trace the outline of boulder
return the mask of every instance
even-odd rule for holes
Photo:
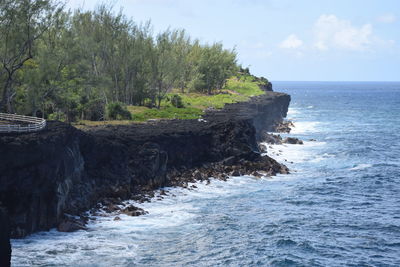
[[[86,221],[82,218],[70,217],[68,216],[58,225],[57,230],[60,232],[74,232],[80,230],[87,230],[86,225],[85,227]]]
[[[263,142],[265,142],[269,144],[282,144],[282,137],[279,135],[277,135],[265,133],[263,135]]]
[[[303,141],[297,138],[292,137],[288,137],[284,139],[283,142],[283,143],[290,144],[299,144],[303,145]]]
[[[235,170],[231,172],[230,175],[236,177],[241,176],[241,173],[237,170]]]
[[[132,205],[130,205],[125,208],[121,210],[121,214],[122,213],[129,216],[138,216],[148,214],[148,212],[140,208],[136,207]]]
[[[279,123],[275,126],[275,131],[277,132],[286,133],[290,133],[292,127],[294,127],[294,124],[290,121],[283,121]]]

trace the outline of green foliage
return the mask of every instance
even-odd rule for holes
[[[226,104],[235,103],[248,100],[248,97],[240,95],[234,94],[225,94],[209,95],[193,94],[189,94],[187,95],[181,95],[183,102],[186,106],[190,106],[199,108],[204,109],[210,108],[219,109],[223,108]]]
[[[73,122],[83,120],[131,120],[142,121],[152,118],[198,118],[206,108],[222,108],[225,104],[247,100],[249,96],[261,94],[256,86],[266,81],[251,76],[248,69],[241,69],[237,64],[236,51],[224,49],[221,43],[201,44],[198,40],[190,38],[185,31],[168,29],[158,34],[153,34],[151,23],[138,24],[104,5],[100,5],[95,11],[85,11],[65,12],[60,9],[57,0],[30,1],[26,0],[2,0],[0,4],[0,58],[2,63],[15,62],[10,65],[0,63],[0,106],[24,114],[41,114],[45,117]],[[7,75],[9,68],[14,70],[11,76]],[[235,80],[232,75],[241,76]]]
[[[253,81],[248,77],[242,77],[242,79],[233,78],[229,79],[225,88],[229,87],[230,89],[226,89],[219,94],[207,95],[196,93],[183,93],[168,94],[166,99],[161,102],[159,109],[142,106],[126,106],[127,110],[132,114],[132,120],[136,122],[144,122],[150,119],[197,119],[203,115],[204,110],[210,108],[217,109],[221,109],[227,104],[235,103],[248,100],[250,96],[263,93],[258,87],[258,83]],[[171,102],[172,98],[180,98],[184,107],[179,108],[174,106]],[[85,125],[102,125],[95,122],[81,121]],[[114,124],[118,122],[107,121],[107,124]],[[117,123],[125,124],[129,122],[128,121],[121,121]],[[237,89],[243,93],[238,93],[232,89]]]
[[[224,89],[234,91],[242,95],[250,97],[255,96],[261,95],[265,93],[262,89],[261,91],[259,84],[257,82],[253,82],[251,77],[249,76],[245,76],[238,79],[232,78],[228,80],[224,88]]]
[[[169,99],[172,105],[173,106],[177,108],[184,108],[185,106],[182,100],[182,97],[181,96],[177,94],[173,94]]]
[[[56,113],[52,113],[48,115],[48,120],[52,120],[65,121],[66,119],[65,114],[61,112],[54,112]]]
[[[206,92],[210,94],[216,89],[222,89],[225,84],[226,80],[237,72],[238,68],[236,64],[236,52],[223,49],[222,44],[218,43],[210,46],[207,45],[201,48],[199,52],[197,66],[200,74],[195,87],[196,91]]]
[[[203,113],[203,110],[199,108],[188,107],[184,108],[178,108],[169,106],[158,109],[148,109],[141,112],[135,113],[134,112],[132,120],[142,122],[151,119],[196,119],[200,118]]]
[[[28,61],[34,57],[34,53],[37,48],[38,41],[51,25],[54,19],[58,15],[61,10],[58,6],[57,2],[49,0],[34,1],[24,0],[0,0],[0,60],[1,64],[0,71],[0,90],[1,94],[0,111],[14,112],[14,98],[16,94],[15,85],[19,72]]]
[[[117,102],[110,102],[106,107],[106,115],[107,119],[112,120],[130,120],[131,118],[131,114],[127,109],[127,108],[123,103]]]

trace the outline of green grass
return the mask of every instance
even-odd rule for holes
[[[259,87],[258,82],[254,81],[252,76],[246,75],[239,78],[234,77],[228,80],[225,87],[219,93],[212,95],[206,95],[198,93],[188,93],[184,94],[180,93],[173,93],[180,95],[184,104],[185,108],[177,108],[171,105],[169,101],[165,99],[162,101],[160,109],[144,107],[145,106],[128,106],[127,109],[132,115],[132,121],[112,121],[94,122],[82,121],[77,125],[84,125],[88,126],[114,124],[128,124],[134,122],[144,122],[151,119],[199,119],[207,108],[222,109],[227,104],[241,102],[249,100],[250,97],[261,95],[265,93]],[[167,94],[167,98],[170,98],[173,94]]]
[[[242,95],[249,97],[261,95],[265,93],[264,91],[260,89],[258,83],[256,82],[251,81],[250,77],[245,76],[245,77],[240,79],[240,80],[233,78],[229,79],[226,84],[225,89],[229,90],[230,91],[234,91]]]
[[[184,103],[186,107],[190,106],[202,109],[212,108],[219,109],[224,108],[225,104],[234,103],[242,101],[246,101],[248,99],[247,97],[235,94],[224,93],[213,95],[207,95],[191,93],[192,94],[180,94]]]
[[[188,107],[182,108],[178,108],[171,106],[165,106],[158,109],[149,109],[139,112],[132,112],[132,117],[133,121],[142,122],[151,119],[198,119],[203,114],[203,110],[199,108]]]

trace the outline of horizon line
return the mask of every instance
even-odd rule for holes
[[[355,80],[268,80],[271,82],[379,82],[396,83],[400,83],[400,80],[397,81],[393,80]]]

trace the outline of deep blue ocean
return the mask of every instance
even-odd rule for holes
[[[400,266],[400,83],[359,82],[274,82],[274,90],[289,93],[292,97],[288,118],[294,121],[295,127],[290,135],[305,140],[305,145],[270,145],[268,154],[287,165],[292,170],[291,174],[259,179],[250,176],[236,177],[226,182],[212,181],[210,185],[198,184],[196,190],[171,189],[165,199],[137,205],[149,211],[148,215],[137,217],[121,216],[122,221],[113,221],[113,217],[100,217],[89,225],[89,230],[68,234],[52,231],[35,234],[25,239],[13,241],[13,266],[394,266]]]

